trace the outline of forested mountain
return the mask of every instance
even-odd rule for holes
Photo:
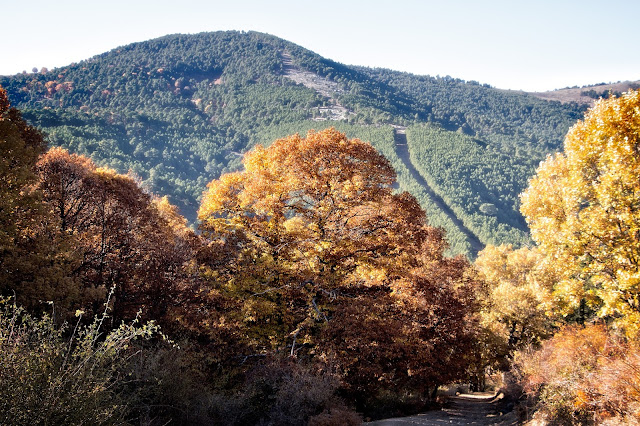
[[[219,32],[190,35],[173,35],[120,47],[79,63],[57,69],[0,77],[0,85],[6,89],[12,104],[23,111],[25,119],[47,132],[51,145],[62,146],[121,172],[132,171],[151,192],[168,196],[192,222],[205,184],[225,172],[239,168],[241,155],[257,143],[267,143],[289,134],[332,126],[371,143],[391,161],[398,174],[399,188],[411,191],[419,200],[433,225],[445,228],[454,253],[475,254],[470,235],[484,244],[528,243],[528,231],[519,210],[518,197],[538,163],[549,153],[559,149],[566,131],[584,113],[584,105],[544,100],[525,93],[500,90],[476,83],[448,77],[419,76],[389,70],[347,66],[324,58],[297,45],[269,35],[253,32]],[[396,137],[405,130],[410,156],[403,156],[397,149],[404,139]]]

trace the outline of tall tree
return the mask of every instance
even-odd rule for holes
[[[637,335],[640,329],[640,180],[640,91],[630,91],[619,97],[597,102],[584,119],[571,128],[565,140],[564,152],[548,158],[538,169],[528,188],[522,195],[522,210],[530,226],[532,235],[549,264],[553,264],[560,279],[555,288],[555,295],[564,314],[585,312],[586,308],[596,309],[599,316],[613,319],[631,335]]]
[[[74,266],[70,274],[78,283],[78,303],[96,303],[99,307],[106,297],[106,293],[114,289],[114,316],[117,321],[134,317],[139,309],[143,309],[145,317],[161,320],[175,302],[177,288],[187,275],[184,267],[195,255],[195,236],[185,226],[176,210],[165,200],[154,202],[151,196],[145,193],[131,177],[119,174],[110,169],[98,168],[87,158],[55,147],[42,157],[37,164],[39,179],[38,187],[51,214],[51,228],[58,239],[71,239],[73,244],[70,250]]]
[[[362,392],[365,383],[388,388],[403,381],[424,389],[450,377],[455,369],[436,355],[457,353],[463,343],[466,293],[458,288],[465,282],[464,271],[467,265],[462,259],[450,260],[442,257],[446,244],[441,231],[428,226],[425,215],[414,198],[407,193],[393,194],[395,174],[388,161],[368,144],[356,139],[350,140],[333,128],[318,132],[310,131],[304,139],[298,135],[278,140],[267,148],[259,146],[244,156],[245,171],[225,175],[209,184],[199,212],[203,234],[211,243],[210,276],[217,281],[216,289],[238,303],[238,321],[243,323],[246,342],[261,352],[279,350],[296,357],[336,359],[355,393]],[[421,357],[430,357],[427,365],[416,361]]]
[[[19,111],[11,107],[5,91],[0,86],[0,292],[4,294],[15,295],[20,303],[30,308],[44,309],[43,300],[60,300],[61,293],[58,289],[67,287],[66,270],[65,265],[58,261],[57,244],[51,241],[45,225],[48,221],[48,214],[41,204],[41,193],[34,188],[38,178],[35,168],[38,158],[46,149],[47,145],[41,133],[23,120]]]

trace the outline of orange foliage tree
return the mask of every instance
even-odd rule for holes
[[[471,302],[465,260],[443,258],[445,244],[441,231],[428,226],[425,215],[415,199],[407,193],[393,194],[395,174],[389,162],[368,144],[356,139],[350,140],[332,128],[319,132],[309,132],[305,139],[297,135],[278,140],[267,148],[259,146],[244,156],[245,171],[225,175],[209,184],[199,212],[201,230],[209,242],[208,255],[202,259],[208,263],[207,274],[214,283],[211,290],[234,301],[238,308],[233,320],[241,325],[245,341],[259,353],[277,351],[301,358],[336,362],[349,390],[356,394],[373,394],[401,383],[425,391],[447,381],[460,372],[461,353],[467,342],[465,315]]]
[[[41,157],[37,164],[38,188],[50,213],[50,225],[52,241],[59,241],[64,250],[67,262],[72,265],[70,276],[76,283],[76,301],[78,305],[96,303],[96,309],[105,301],[106,293],[114,289],[114,321],[133,318],[140,309],[146,318],[161,319],[176,302],[177,294],[181,281],[187,278],[185,267],[195,254],[195,237],[166,199],[154,202],[151,196],[145,193],[131,177],[119,174],[112,170],[96,167],[88,158],[70,153],[60,148],[53,148]]]

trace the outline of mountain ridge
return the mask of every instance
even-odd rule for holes
[[[618,97],[621,93],[632,89],[636,89],[640,88],[640,80],[634,81],[623,81],[612,83],[603,83],[579,87],[569,87],[550,91],[538,92],[525,92],[544,100],[558,101],[562,103],[574,102],[580,104],[592,105],[595,101],[601,97],[607,98],[611,92]]]
[[[418,170],[482,244],[528,243],[518,210],[518,196],[537,165],[548,153],[560,149],[566,129],[584,114],[585,105],[544,100],[526,93],[504,91],[450,77],[418,76],[391,70],[349,66],[327,59],[291,42],[263,33],[226,31],[191,35],[176,34],[122,46],[81,62],[42,73],[0,77],[14,105],[23,110],[26,118],[49,134],[51,143],[91,157],[98,163],[123,172],[132,171],[152,192],[167,195],[193,223],[201,194],[209,180],[240,167],[239,155],[258,143],[266,143],[291,133],[333,126],[344,128],[349,136],[368,140],[391,160],[399,174],[400,188],[416,194],[434,225],[445,228],[452,246],[451,253],[475,254],[466,236],[428,199],[410,173],[400,172],[403,166],[393,151],[393,125],[408,127],[409,145]]]

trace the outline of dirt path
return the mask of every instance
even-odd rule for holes
[[[420,185],[424,187],[426,193],[431,197],[434,202],[451,220],[460,230],[470,243],[472,251],[476,253],[483,249],[484,245],[472,231],[466,227],[462,221],[457,217],[453,211],[439,195],[433,191],[424,178],[413,165],[410,157],[406,134],[406,128],[399,126],[395,126],[394,135],[396,151],[398,156],[403,162],[413,177]]]
[[[368,426],[407,426],[412,425],[419,426],[441,425],[445,424],[452,425],[498,425],[505,426],[518,424],[515,413],[507,411],[505,405],[500,398],[496,398],[492,395],[461,395],[454,397],[450,397],[447,403],[443,409],[431,411],[414,416],[408,417],[388,419],[367,423]]]

